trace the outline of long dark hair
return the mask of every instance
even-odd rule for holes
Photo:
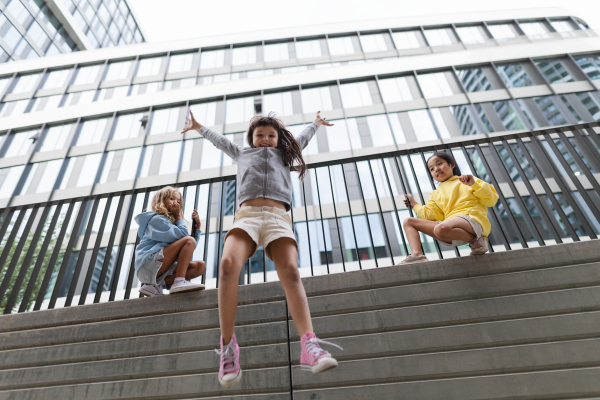
[[[453,173],[454,176],[461,176],[462,174],[458,165],[456,161],[452,155],[448,153],[439,151],[436,151],[428,158],[426,164],[428,165],[429,161],[434,157],[438,157],[443,159],[444,160],[450,165],[454,164]]]
[[[253,133],[256,128],[267,126],[273,127],[278,133],[278,138],[277,149],[282,150],[282,155],[283,161],[286,166],[291,167],[295,163],[299,164],[297,169],[300,173],[299,178],[302,181],[308,169],[302,156],[302,150],[298,142],[290,131],[286,129],[284,123],[276,117],[276,113],[271,112],[266,116],[256,116],[251,119],[249,128],[247,134],[247,141],[250,146],[254,148],[253,141]]]

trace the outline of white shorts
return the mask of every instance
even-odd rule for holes
[[[456,216],[464,219],[469,222],[473,229],[475,233],[477,239],[481,237],[483,233],[483,227],[478,222],[474,220],[468,215],[460,215]],[[448,246],[459,246],[468,244],[470,242],[459,240],[453,240],[452,243],[449,243],[438,240],[439,242],[444,244]],[[444,221],[437,221],[438,225]]]
[[[298,251],[298,245],[294,233],[291,220],[287,212],[276,207],[256,206],[244,206],[237,211],[234,217],[234,224],[225,237],[224,242],[234,229],[240,229],[246,232],[255,243],[254,247],[249,258],[255,254],[259,246],[263,246],[265,250],[265,255],[272,260],[268,246],[273,241],[280,238],[289,238],[293,240]]]

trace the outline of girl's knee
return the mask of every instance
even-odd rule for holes
[[[201,261],[194,261],[190,263],[190,265],[192,274],[196,277],[203,275],[206,271],[206,266],[205,262]]]
[[[408,226],[412,227],[414,222],[417,220],[418,220],[418,218],[410,217],[404,219],[403,224],[404,227],[408,227]]]
[[[290,262],[291,263],[286,263],[282,265],[278,266],[277,271],[278,269],[278,275],[280,276],[280,280],[284,280],[288,282],[295,283],[300,283],[301,279],[298,268],[296,263]]]
[[[449,235],[452,230],[453,229],[443,224],[438,224],[438,225],[434,227],[433,231],[434,235],[438,238],[445,239]]]
[[[219,273],[222,279],[223,278],[234,277],[235,274],[237,269],[236,266],[235,260],[233,257],[224,255],[221,260]]]
[[[185,236],[187,237],[183,238],[185,241],[184,245],[194,246],[195,249],[196,243],[195,239],[191,236]]]

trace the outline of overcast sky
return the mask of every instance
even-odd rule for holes
[[[600,30],[600,0],[477,0],[429,0],[425,1],[387,0],[302,0],[293,2],[288,0],[209,0],[129,0],[136,12],[145,30],[147,42],[158,42],[205,36],[309,25],[351,21],[425,15],[522,8],[549,7],[563,7],[570,11],[569,14],[581,17],[594,29]]]

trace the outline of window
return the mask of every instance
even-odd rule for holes
[[[369,88],[368,82],[360,82],[354,83],[344,84],[340,85],[340,92],[342,100],[343,106],[346,108],[359,107],[372,105],[373,103]]]
[[[292,115],[294,114],[292,99],[292,92],[282,92],[280,93],[267,94],[263,96],[262,109],[263,115],[267,115],[271,111],[277,112],[276,113],[281,116]]]
[[[35,90],[35,86],[41,74],[30,74],[28,75],[19,76],[17,83],[13,89],[11,93],[21,93],[30,92]]]
[[[225,50],[215,50],[213,51],[202,51],[201,56],[200,69],[206,69],[222,67],[224,66],[224,58]]]
[[[216,102],[210,102],[208,103],[204,103],[196,104],[191,106],[191,110],[193,113],[196,120],[205,126],[214,126],[216,123]]]
[[[248,46],[246,47],[242,47],[234,48],[232,52],[232,65],[234,66],[239,65],[252,64],[257,62],[256,57],[256,46]]]
[[[417,31],[407,31],[405,32],[393,32],[392,37],[395,45],[397,49],[401,50],[406,49],[412,49],[422,47],[420,42],[417,36],[421,33]]]
[[[296,55],[298,59],[307,58],[318,57],[322,56],[321,46],[319,40],[307,40],[303,41],[296,41]]]
[[[50,89],[62,87],[66,85],[66,81],[72,69],[63,69],[61,70],[57,70],[49,72],[46,80],[43,86],[44,89]]]
[[[30,101],[29,99],[21,100],[3,103],[2,111],[1,109],[0,114],[0,118],[11,116],[15,116],[20,115],[24,113]]]
[[[76,183],[76,187],[82,187],[94,185],[96,176],[102,157],[102,153],[94,154],[85,156],[83,164],[79,172],[79,175]]]
[[[368,116],[366,117],[373,144],[374,147],[394,145],[394,139],[386,115],[376,115],[372,116]]]
[[[556,31],[561,33],[566,32],[570,32],[576,29],[574,29],[574,28],[569,21],[564,20],[562,21],[551,21],[551,23],[553,27]]]
[[[194,53],[186,53],[188,54],[171,55],[170,59],[168,71],[170,73],[188,71],[192,69],[193,57]]]
[[[381,94],[384,102],[387,103],[391,103],[414,100],[413,99],[408,83],[408,82],[406,77],[397,77],[399,78],[383,79],[378,81]]]
[[[141,76],[151,76],[159,74],[162,62],[163,57],[156,57],[152,58],[140,59],[139,64],[138,70],[136,76],[140,77]]]
[[[451,137],[441,112],[439,108],[431,108],[430,111],[441,138],[443,139],[447,139]]]
[[[565,118],[560,112],[557,106],[554,102],[550,96],[544,96],[540,97],[535,97],[534,100],[546,118],[549,122],[551,126],[560,125],[565,125],[569,122]]]
[[[178,171],[179,160],[181,148],[181,142],[174,142],[170,143],[163,144],[163,148],[159,168],[159,175],[161,175],[177,173]]]
[[[43,142],[42,146],[39,151],[43,152],[61,149],[65,147],[67,139],[69,136],[73,126],[73,124],[68,124],[64,125],[61,125],[50,127],[43,138]]]
[[[45,164],[44,172],[34,193],[43,193],[52,191],[56,182],[58,175],[63,164],[63,159],[58,159],[60,160],[55,160],[44,163],[40,163],[40,168]],[[31,171],[29,176],[32,176]]]
[[[0,198],[8,198],[12,196],[19,180],[23,172],[25,165],[15,167],[0,169]]]
[[[38,22],[33,21],[31,25],[27,31],[28,34],[33,40],[41,50],[45,51],[47,47],[50,42],[50,39]]]
[[[121,163],[117,177],[117,181],[121,181],[135,179],[141,154],[141,147],[137,147],[124,150]]]
[[[330,122],[334,124],[331,126],[326,126],[326,133],[328,141],[329,151],[334,152],[345,151],[353,149],[358,149],[362,148],[362,144],[358,127],[355,117],[347,120],[335,120]]]
[[[581,57],[576,59],[576,61],[584,72],[586,73],[589,78],[593,80],[600,79],[600,57],[596,56],[587,56]]]
[[[226,101],[226,119],[225,123],[228,124],[249,121],[254,115],[254,97],[245,97]]]
[[[448,46],[454,44],[447,29],[429,29],[425,30],[425,34],[427,41],[430,46]]]
[[[418,81],[423,92],[425,98],[430,98],[450,96],[454,94],[448,82],[447,78],[443,72],[438,72],[440,73],[435,73],[420,75],[417,76]]]
[[[409,111],[408,115],[416,137],[419,142],[437,140],[438,138],[428,113],[427,110],[416,110],[414,111]]]
[[[377,52],[388,51],[387,46],[383,34],[373,34],[369,35],[361,35],[360,40],[363,52]]]
[[[12,79],[9,77],[10,78],[6,78],[0,79],[0,94],[2,93],[10,81]]]
[[[351,37],[342,37],[338,38],[328,38],[329,51],[332,56],[348,54],[354,53],[354,49]]]
[[[535,61],[535,64],[550,83],[554,83],[573,82],[574,80],[573,78],[565,68],[563,64],[558,60],[541,60],[539,61]]]
[[[38,132],[33,130],[31,131],[20,132],[12,135],[12,140],[8,148],[3,156],[3,158],[17,157],[18,156],[26,155],[32,146],[32,142],[30,139]]]
[[[495,39],[507,39],[512,38],[518,36],[516,29],[513,24],[500,24],[496,25],[487,25],[490,32]]]
[[[538,36],[543,35],[545,36],[548,32],[544,25],[540,22],[533,22],[529,23],[519,23],[519,25],[525,34],[525,35],[530,36]]]
[[[472,68],[468,69],[458,70],[458,75],[465,88],[468,92],[475,92],[491,90],[493,89],[483,70],[480,68]]]
[[[137,113],[131,114],[121,115],[117,117],[116,125],[112,140],[120,140],[137,137],[139,136],[141,124],[141,120],[143,116],[143,113]]]
[[[150,130],[150,135],[160,134],[162,133],[173,132],[177,130],[177,125],[179,117],[180,108],[178,107],[165,109],[157,110],[156,109],[153,113]]]
[[[450,107],[450,110],[454,117],[461,131],[462,135],[472,135],[476,134],[481,133],[475,122],[477,117],[474,113],[473,109],[468,105],[459,105]]]
[[[289,59],[289,52],[288,43],[280,43],[278,44],[272,44],[264,46],[264,61],[267,62],[286,60]]]
[[[318,88],[306,89],[301,90],[302,107],[304,113],[314,113],[312,112],[331,110],[333,109],[331,94],[330,90],[328,86]]]
[[[404,133],[402,126],[400,122],[400,118],[399,113],[393,113],[389,115],[389,120],[390,124],[395,140],[397,144],[402,144],[407,142]]]
[[[203,143],[201,158],[201,162],[200,169],[211,168],[217,168],[221,166],[221,157],[224,157],[224,154],[220,151],[211,143],[204,138]],[[225,137],[231,140],[233,135],[225,135]]]
[[[597,93],[579,93],[575,95],[578,97],[578,98],[586,108],[591,115],[592,116],[592,120],[596,121],[600,121],[600,99]]]
[[[506,65],[497,65],[497,71],[499,75],[507,87],[511,88],[529,86],[535,85],[524,69],[521,64],[508,64]]]
[[[13,0],[6,6],[6,10],[22,25],[26,24],[27,20],[31,18],[31,15],[19,0]]]
[[[85,121],[82,125],[76,145],[77,146],[87,145],[101,142],[104,133],[108,119],[104,118],[105,119],[98,119]]]
[[[81,67],[78,70],[77,75],[73,84],[75,85],[86,84],[95,82],[100,70],[101,65],[95,65],[91,66]]]
[[[496,101],[491,104],[500,118],[506,130],[514,130],[527,129],[527,126],[520,116],[517,111],[513,106],[511,102],[507,101]]]
[[[455,28],[458,34],[463,43],[469,44],[480,43],[484,43],[486,39],[480,27],[473,26],[469,27],[465,27]]]
[[[105,78],[106,81],[114,80],[118,80],[127,78],[132,62],[130,61],[121,62],[113,63],[109,64],[108,70],[107,74]]]

